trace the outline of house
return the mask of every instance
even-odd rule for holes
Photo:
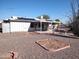
[[[70,28],[66,25],[62,23],[58,26],[58,27],[57,31],[67,33]]]
[[[1,24],[0,22],[1,32],[4,33],[17,32],[25,32],[38,31],[47,31],[48,26],[50,22],[51,21],[47,21],[43,20],[45,21],[41,20],[38,20],[33,18],[29,18],[19,17],[11,17],[11,18],[7,20],[3,20],[3,22]]]
[[[52,25],[53,23],[53,29],[57,32],[65,32],[63,33],[68,32],[69,29],[66,25],[59,21],[53,21]]]

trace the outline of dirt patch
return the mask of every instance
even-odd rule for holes
[[[57,51],[67,48],[71,47],[69,46],[71,45],[67,43],[59,40],[53,40],[49,39],[46,39],[42,40],[36,41],[36,43],[43,47],[45,49],[49,51],[55,51],[53,52]]]

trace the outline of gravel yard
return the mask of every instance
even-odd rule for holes
[[[69,38],[57,36],[51,35],[42,34],[28,33],[6,33],[4,34],[0,33],[0,55],[4,54],[11,51],[16,51],[18,54],[18,58],[16,59],[79,59],[79,39]],[[57,52],[50,52],[45,50],[34,42],[41,39],[54,39],[61,40],[67,42],[71,44],[71,47]]]

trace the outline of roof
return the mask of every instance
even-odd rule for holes
[[[29,18],[19,18],[14,20],[7,19],[9,20],[3,20],[3,22],[39,22],[37,20]]]
[[[53,21],[53,23],[58,24],[62,23],[59,21]]]
[[[13,20],[12,18],[7,20],[3,20],[3,22],[7,23],[12,22],[42,22],[47,23],[51,23],[51,21],[49,20],[45,21],[47,20],[38,20],[35,18],[30,18],[18,17],[16,18],[15,16]]]
[[[51,23],[51,21],[47,21],[43,20],[45,21],[38,20],[31,18],[22,18],[18,17],[20,18],[13,20],[9,19],[7,20],[3,20],[3,22],[42,22]]]
[[[3,22],[1,21],[0,21],[1,24]]]
[[[19,20],[36,20],[33,18],[28,18],[18,17]]]

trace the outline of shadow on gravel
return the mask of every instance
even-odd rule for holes
[[[48,35],[58,36],[68,38],[79,39],[79,37],[75,36],[69,36],[57,34],[50,34]]]
[[[42,34],[46,35],[50,35],[62,37],[68,38],[79,39],[79,37],[71,35],[71,36],[66,35],[56,34],[44,33],[37,33],[39,34],[43,35]]]

